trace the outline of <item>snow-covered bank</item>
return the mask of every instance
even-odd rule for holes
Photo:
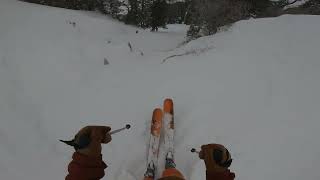
[[[78,129],[87,124],[105,124],[117,128],[128,122],[133,124],[132,130],[113,137],[113,142],[105,146],[103,151],[105,159],[109,166],[105,180],[141,179],[145,170],[147,133],[153,108],[160,106],[164,97],[171,97],[175,100],[176,126],[176,163],[187,179],[195,180],[204,179],[203,165],[189,149],[210,142],[224,143],[230,150],[234,159],[232,167],[239,180],[274,179],[288,180],[309,179],[320,179],[317,170],[320,165],[319,156],[320,150],[319,133],[320,83],[319,38],[320,22],[319,16],[284,16],[276,18],[242,21],[234,25],[230,30],[211,37],[204,37],[175,49],[184,39],[185,27],[170,26],[169,30],[153,33],[135,28],[92,13],[45,7],[21,2],[1,0],[0,5],[0,177],[8,180],[27,179],[63,179],[66,174],[66,167],[73,151],[57,140],[71,138]],[[188,52],[202,52],[173,58],[161,64],[164,57]],[[109,60],[109,65],[103,66],[104,57]],[[128,46],[128,41],[133,46],[133,53]]]

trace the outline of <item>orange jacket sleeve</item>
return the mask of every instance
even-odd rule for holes
[[[68,168],[68,172],[70,173],[66,176],[65,180],[100,180],[105,175],[104,171],[107,167],[107,165],[103,162],[102,158],[102,154],[100,157],[95,158],[84,155],[77,152],[76,151],[73,155],[72,159],[74,159],[69,163]]]
[[[231,170],[227,170],[223,172],[221,172],[219,173],[206,171],[206,180],[234,180],[235,176],[235,174],[231,172],[229,171]]]

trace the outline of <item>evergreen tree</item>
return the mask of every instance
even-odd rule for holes
[[[217,32],[219,28],[223,26],[228,25],[244,18],[248,17],[248,3],[244,1],[240,0],[234,1],[236,0],[193,0],[191,3],[192,8],[191,13],[191,19],[190,28],[188,34],[189,39],[197,38],[201,36],[211,35]]]
[[[154,0],[141,0],[141,4],[140,21],[139,25],[140,27],[147,28],[151,26],[151,15],[152,11],[151,9],[154,2]]]
[[[158,31],[158,27],[165,26],[166,24],[166,16],[167,4],[165,0],[155,0],[151,8],[151,23],[152,31]]]
[[[139,19],[139,9],[138,0],[128,0],[128,13],[126,17],[125,22],[128,24],[133,24],[138,25]]]
[[[109,14],[110,15],[114,18],[117,18],[117,16],[120,11],[120,6],[121,4],[119,0],[97,0],[97,9],[101,12],[105,14]]]

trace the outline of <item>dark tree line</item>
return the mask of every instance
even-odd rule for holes
[[[96,3],[95,1],[87,0],[22,0],[24,1],[32,3],[34,3],[51,6],[56,7],[71,9],[78,10],[86,10],[91,11],[95,9]]]
[[[21,0],[27,2],[34,3],[51,6],[56,7],[71,9],[77,10],[96,11],[100,11],[101,13],[110,15],[115,18],[118,18],[118,14],[120,13],[120,6],[123,4],[118,0]]]
[[[167,23],[167,11],[168,5],[166,1],[164,0],[128,0],[128,6],[127,4],[128,13],[126,17],[125,22],[128,24],[132,24],[137,25],[143,28],[147,28],[151,27],[153,31],[158,29],[158,27],[165,26]]]
[[[293,14],[305,14],[320,15],[320,0],[309,0],[309,1],[302,5],[298,7],[292,8],[285,10],[286,13]]]
[[[164,26],[168,23],[168,19],[167,12],[169,6],[166,0],[128,0],[127,2],[120,0],[23,0],[23,1],[56,7],[78,10],[97,11],[101,12],[101,13],[110,15],[114,18],[121,20],[128,24],[132,24],[144,28],[152,28],[152,30],[156,30],[160,27]],[[171,21],[176,21],[172,16],[171,17]]]
[[[99,11],[104,14],[107,14],[124,22],[144,28],[151,28],[152,31],[157,31],[159,27],[164,27],[169,23],[173,24],[178,23],[190,25],[187,35],[189,39],[193,39],[202,36],[210,35],[216,33],[221,27],[232,24],[237,21],[249,18],[275,17],[285,13],[300,14],[320,14],[320,0],[310,0],[301,7],[284,10],[283,8],[300,0],[282,0],[278,1],[264,0],[185,0],[183,1],[169,0],[87,0],[22,0],[24,1],[52,6],[78,10]]]
[[[284,7],[295,3],[302,0],[282,0],[278,1],[262,0],[191,0],[190,4],[190,8],[187,13],[190,18],[188,19],[190,26],[187,36],[191,39],[197,38],[201,36],[211,35],[217,32],[221,27],[229,25],[240,20],[251,18],[255,18],[274,17],[284,14],[289,11],[284,10]],[[313,14],[319,13],[320,7],[315,4],[320,4],[319,0],[310,0],[304,5],[300,7],[308,6],[312,7]]]

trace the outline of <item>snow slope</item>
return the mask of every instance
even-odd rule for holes
[[[284,16],[276,18],[242,21],[237,23],[229,30],[210,37],[204,37],[182,46],[186,27],[173,25],[167,30],[155,33],[135,28],[92,13],[45,7],[11,0],[0,0],[0,169],[1,179],[11,180],[24,179],[31,180],[50,179],[65,179],[67,164],[70,160],[73,150],[58,141],[58,139],[69,139],[82,127],[89,124],[111,125],[114,130],[130,122],[133,126],[132,130],[113,136],[113,141],[103,148],[104,158],[109,165],[105,179],[112,180],[126,180],[141,179],[145,170],[147,133],[153,108],[161,106],[164,97],[171,97],[175,100],[176,126],[176,163],[188,180],[205,179],[203,163],[194,155],[188,151],[193,147],[199,148],[204,143],[223,143],[229,148],[234,158],[234,162],[231,169],[236,172],[237,180],[275,179],[288,180],[319,179],[320,153],[319,131],[320,85],[319,37],[320,21],[319,16]],[[188,54],[184,56],[173,57],[162,63],[163,59],[170,55]],[[106,58],[110,64],[104,66],[102,61]],[[132,53],[128,45],[129,41],[132,47]]]

